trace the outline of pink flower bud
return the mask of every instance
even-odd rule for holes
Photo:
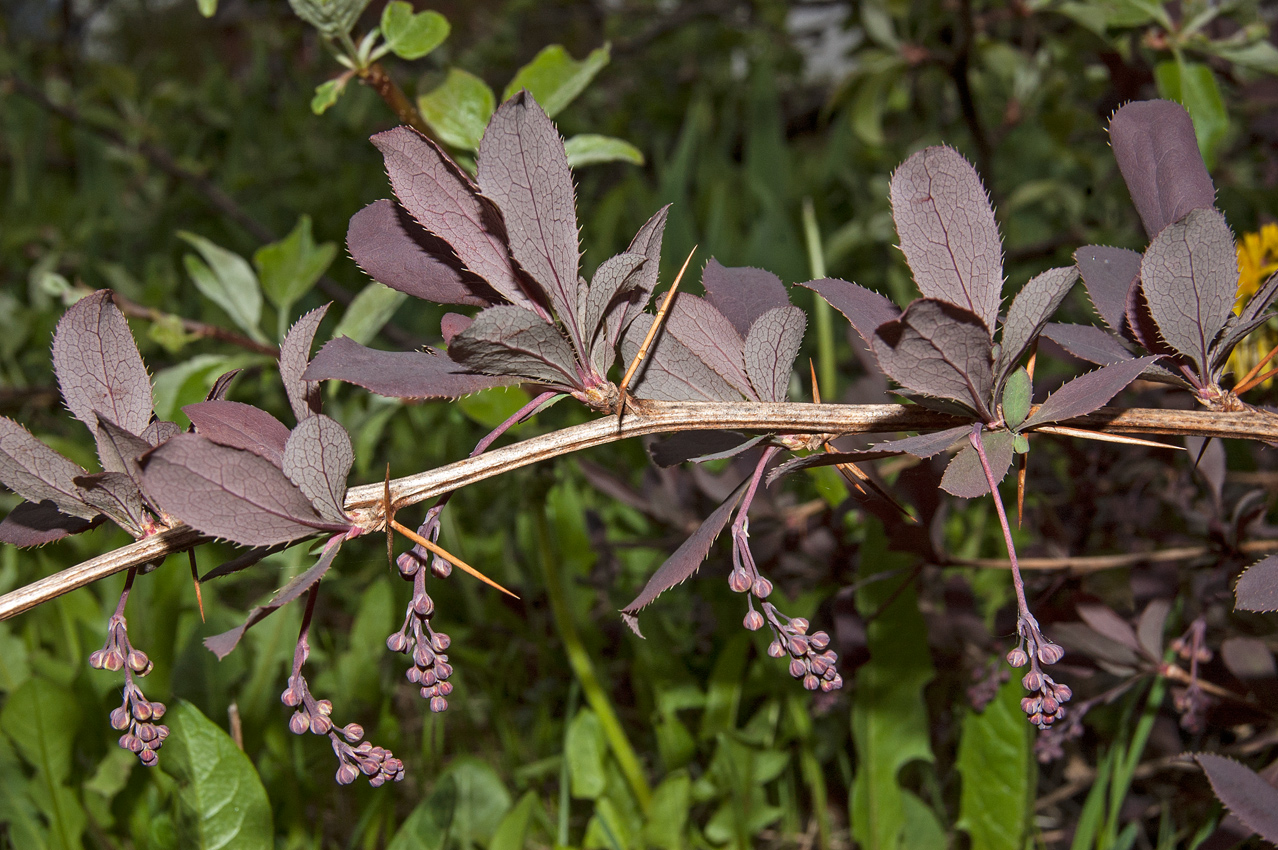
[[[1025,666],[1028,662],[1028,656],[1022,648],[1018,647],[1008,652],[1006,658],[1009,665],[1017,668]]]
[[[807,618],[797,617],[790,620],[790,627],[797,633],[801,635],[806,634],[810,624]]]
[[[770,595],[773,589],[772,583],[767,579],[760,576],[754,580],[751,590],[754,596],[760,599],[765,599]]]
[[[810,642],[813,648],[818,651],[824,650],[829,646],[830,638],[826,632],[822,631],[818,631],[810,636]]]
[[[765,621],[763,617],[759,612],[752,610],[745,615],[743,624],[746,629],[752,631],[756,631],[760,629],[765,625]]]
[[[735,569],[730,573],[729,580],[729,585],[731,590],[739,593],[747,591],[751,586],[751,580],[745,571],[741,569]]]
[[[153,720],[157,720],[163,717],[166,712],[166,706],[161,702],[155,701],[157,702],[151,702],[150,705]]]
[[[306,713],[299,711],[292,715],[289,722],[289,729],[295,734],[303,734],[310,730],[310,720]]]
[[[786,655],[786,651],[780,640],[775,640],[770,643],[767,651],[769,656],[777,659]]]
[[[116,731],[124,731],[130,725],[131,719],[128,713],[122,705],[112,710],[109,716],[110,720],[110,724]]]
[[[296,707],[301,704],[302,700],[301,694],[297,691],[290,687],[281,694],[281,702],[288,707]]]
[[[350,742],[355,742],[361,739],[364,734],[364,728],[357,723],[352,722],[346,726],[341,730],[344,737]]]
[[[449,647],[451,643],[451,639],[447,634],[441,633],[434,633],[431,639],[432,648],[437,652],[445,652]]]
[[[805,689],[810,691],[815,690],[819,687],[821,681],[818,676],[810,673],[803,677],[803,686]]]
[[[1039,690],[1043,682],[1043,677],[1038,671],[1033,669],[1022,678],[1022,683],[1025,688],[1031,692]]]
[[[807,666],[805,662],[799,659],[791,659],[789,666],[789,671],[791,676],[798,678],[804,676],[807,671]]]
[[[343,763],[338,769],[336,775],[336,781],[342,785],[348,785],[352,783],[358,778],[359,772],[356,768],[349,764]]]
[[[386,641],[387,648],[393,652],[403,652],[407,645],[407,638],[402,632],[398,632],[389,636]]]
[[[432,712],[439,713],[445,711],[448,706],[447,700],[443,697],[436,696],[430,700],[430,708]]]
[[[145,766],[152,767],[158,762],[158,756],[153,749],[144,749],[138,754],[140,762]]]
[[[1040,661],[1045,664],[1055,664],[1063,658],[1064,652],[1060,646],[1050,642],[1046,642],[1038,648],[1037,654]]]

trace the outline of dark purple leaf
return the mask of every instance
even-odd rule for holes
[[[118,525],[136,538],[144,537],[146,516],[143,506],[142,494],[136,481],[124,472],[105,472],[81,476],[75,479],[82,500],[110,518]]]
[[[763,401],[782,402],[786,397],[794,361],[801,345],[806,325],[806,314],[800,309],[791,305],[768,310],[753,323],[746,339],[744,351],[746,371],[759,399]]]
[[[632,379],[630,390],[636,397],[668,401],[740,401],[742,397],[740,392],[672,335],[661,331]],[[625,363],[631,363],[654,319],[649,313],[640,314],[628,327],[622,339],[622,356]]]
[[[1141,648],[1148,658],[1157,662],[1162,660],[1163,654],[1163,635],[1167,617],[1171,609],[1171,604],[1169,600],[1160,598],[1151,601],[1142,612],[1137,625],[1137,632]]]
[[[321,408],[320,387],[318,381],[309,381],[302,379],[310,362],[310,354],[315,334],[330,305],[326,304],[303,315],[287,332],[280,346],[279,369],[284,387],[295,418],[299,422],[312,415],[318,414]]]
[[[1041,335],[1055,342],[1071,354],[1083,360],[1101,365],[1131,360],[1135,357],[1115,337],[1098,327],[1087,325],[1054,323],[1046,325]]]
[[[455,398],[489,388],[520,383],[519,379],[509,376],[492,376],[476,374],[457,365],[443,353],[433,348],[412,352],[389,352],[372,349],[341,336],[327,343],[311,362],[303,376],[307,380],[339,380],[354,384],[381,395],[397,398]]]
[[[870,448],[874,451],[878,451],[909,454],[920,459],[930,458],[954,446],[958,441],[963,440],[971,433],[971,425],[962,425],[953,428],[875,444]]]
[[[500,301],[501,296],[479,277],[467,271],[447,242],[424,228],[402,206],[385,198],[366,206],[350,219],[347,236],[347,247],[354,261],[372,278],[393,289],[424,300],[441,304],[460,304],[472,306],[489,306]]]
[[[724,267],[712,258],[707,262],[702,275],[702,282],[706,295],[706,300],[729,319],[743,339],[748,336],[749,330],[757,318],[769,310],[779,307],[789,306],[790,302],[785,286],[777,276],[765,270],[749,267]]]
[[[154,420],[140,435],[150,446],[157,446],[179,433],[183,430],[175,423],[163,420]]]
[[[608,346],[610,350],[615,349],[619,341],[622,330],[645,308],[658,280],[663,236],[670,205],[666,204],[640,228],[625,252],[646,256],[648,262],[637,271],[635,278],[635,287],[627,299],[627,307],[624,313],[611,314],[608,325]]]
[[[221,446],[247,450],[265,459],[277,467],[281,467],[284,450],[289,437],[289,429],[269,413],[251,405],[229,401],[208,401],[185,406],[183,410],[201,436]]]
[[[654,462],[660,467],[670,467],[702,455],[718,453],[731,450],[744,444],[748,439],[738,432],[713,430],[676,432],[655,441],[649,447],[649,452]]]
[[[267,556],[288,548],[289,544],[285,543],[269,547],[261,547],[245,550],[235,557],[223,563],[199,577],[199,581],[203,582],[233,574],[256,564]]]
[[[561,137],[548,117],[527,91],[521,91],[496,109],[481,140],[477,158],[477,183],[485,195],[496,203],[504,216],[511,254],[548,294],[555,312],[568,329],[583,357],[590,329],[578,328],[577,299],[580,253],[573,181]]]
[[[1223,444],[1219,439],[1186,436],[1185,440],[1188,453],[1196,471],[1207,485],[1216,505],[1220,506],[1227,472],[1227,461]]]
[[[344,509],[347,478],[354,460],[353,450],[349,435],[338,422],[319,413],[302,421],[290,433],[283,454],[282,468],[285,474],[305,494],[322,517],[335,523],[350,523]]]
[[[1049,269],[1034,277],[1018,292],[1009,308],[1007,316],[1002,325],[999,362],[996,372],[1000,382],[1019,364],[1019,360],[1037,338],[1049,319],[1056,311],[1078,278],[1078,271],[1075,267]]]
[[[1080,603],[1077,607],[1080,618],[1091,628],[1103,637],[1141,653],[1142,648],[1136,633],[1128,622],[1107,606],[1099,603]]]
[[[727,524],[733,512],[744,493],[747,482],[743,482],[728,497],[676,551],[655,572],[635,599],[621,610],[623,616],[629,616],[629,623],[640,610],[650,604],[663,592],[685,581],[695,573],[708,554],[713,542]],[[637,624],[633,624],[632,628],[637,630]]]
[[[204,645],[221,660],[225,658],[238,644],[247,630],[281,607],[301,597],[320,581],[331,567],[337,553],[340,549],[340,544],[326,546],[316,564],[290,581],[276,592],[267,604],[253,607],[243,625],[229,631],[203,639]]]
[[[154,447],[142,437],[131,434],[113,423],[102,415],[98,413],[96,438],[98,449],[98,455],[104,471],[126,473],[135,481],[140,480],[140,470],[137,459]]]
[[[1120,248],[1090,245],[1077,250],[1073,256],[1093,305],[1104,322],[1116,332],[1123,333],[1128,294],[1139,275],[1142,255],[1138,252]]]
[[[95,523],[84,519],[63,514],[49,501],[38,503],[23,501],[8,514],[0,524],[0,541],[24,548],[42,545],[59,540],[69,535],[80,533],[94,527]]]
[[[1231,316],[1227,321],[1225,327],[1212,349],[1211,378],[1216,381],[1227,365],[1234,348],[1252,332],[1274,317],[1272,313],[1265,312],[1245,320],[1240,316]],[[1249,310],[1243,310],[1245,315]]]
[[[1073,379],[1048,396],[1043,405],[1025,421],[1023,428],[1047,424],[1085,415],[1094,411],[1107,403],[1134,380],[1158,358],[1157,354],[1124,362],[1110,364]]]
[[[450,312],[441,317],[441,335],[446,346],[451,345],[453,338],[470,326],[473,322],[473,317]]]
[[[629,295],[634,292],[642,277],[641,271],[648,259],[641,254],[624,252],[607,260],[598,267],[589,286],[582,317],[582,330],[589,347],[591,367],[603,377],[616,358],[615,343],[608,335],[614,317],[619,327],[620,319],[630,304]]]
[[[1249,768],[1229,758],[1209,753],[1197,753],[1195,758],[1206,773],[1216,795],[1224,805],[1248,827],[1268,841],[1278,843],[1278,790]]]
[[[817,292],[849,321],[868,346],[872,347],[873,333],[880,325],[898,318],[901,311],[888,299],[878,293],[853,283],[837,279],[824,278],[800,284]]]
[[[205,401],[223,400],[228,393],[231,385],[234,380],[242,370],[237,368],[225,372],[216,379],[206,395]]]
[[[1124,336],[1128,337],[1150,353],[1162,354],[1171,357],[1179,357],[1175,350],[1164,341],[1150,311],[1146,297],[1143,290],[1142,281],[1138,278],[1129,291],[1125,317],[1126,321]]]
[[[1232,637],[1224,640],[1221,645],[1221,658],[1230,673],[1249,686],[1273,680],[1278,674],[1278,667],[1275,663],[1273,654],[1263,640],[1250,637]]]
[[[1213,207],[1215,200],[1215,189],[1205,167],[1190,116],[1180,104],[1165,99],[1129,103],[1117,111],[1111,119],[1109,129],[1111,145],[1130,194],[1151,239],[1171,223],[1179,220],[1192,210]]]
[[[730,321],[708,301],[687,293],[679,292],[667,316],[664,333],[672,335],[697,357],[713,369],[746,398],[758,399],[747,375],[744,358],[744,344],[741,336]]]
[[[0,417],[0,483],[29,501],[37,503],[49,500],[64,514],[85,519],[93,519],[99,512],[84,504],[79,495],[74,479],[87,472],[33,436],[20,425],[7,417]]]
[[[55,332],[52,352],[54,369],[65,401],[72,414],[95,433],[97,427],[95,413],[99,411],[130,433],[138,434],[148,425],[152,410],[152,391],[149,377],[125,318],[112,301],[110,290],[99,290],[72,305],[59,322]]]
[[[575,387],[581,382],[572,348],[557,328],[530,312],[521,308],[503,305],[482,310],[467,329],[453,338],[448,350],[449,357],[467,370],[496,375],[512,375],[551,385]]]
[[[1262,319],[1262,314],[1278,295],[1278,272],[1271,275],[1246,304],[1239,317],[1240,323],[1248,323]]]
[[[858,463],[880,459],[886,457],[899,456],[902,452],[890,451],[869,451],[815,453],[802,457],[791,458],[768,472],[765,479],[769,486],[777,480],[800,470],[851,463]],[[963,430],[970,433],[970,428],[964,426]]]
[[[1236,609],[1260,612],[1278,611],[1278,555],[1272,555],[1248,567],[1240,577],[1235,587]]]
[[[1232,233],[1222,215],[1214,209],[1196,209],[1182,220],[1170,224],[1156,236],[1145,253],[1141,268],[1142,291],[1163,339],[1178,351],[1194,360],[1203,375],[1209,368],[1212,343],[1232,313],[1238,282],[1237,256]]]
[[[206,535],[226,539],[247,546],[267,546],[299,539],[321,532],[345,532],[349,526],[324,520],[314,509],[306,495],[273,464],[252,452],[220,446],[196,434],[179,434],[143,458],[143,484],[148,495],[166,512]]]
[[[893,175],[889,186],[892,210],[903,253],[923,297],[949,302],[972,312],[991,329],[996,325],[1002,289],[1002,245],[992,209],[977,171],[955,150],[945,146],[933,146],[912,155]]]
[[[940,484],[941,488],[960,498],[976,498],[990,493],[988,480],[979,456],[970,442],[955,455],[947,466]],[[1012,463],[1014,435],[1008,431],[983,431],[981,437],[985,452],[996,482],[1001,481]]]
[[[1140,665],[1140,657],[1132,649],[1103,636],[1082,622],[1054,623],[1052,635],[1071,654],[1078,654],[1090,657],[1104,670],[1116,676],[1132,676]]]
[[[391,183],[400,202],[425,229],[447,242],[467,269],[477,275],[512,303],[542,313],[524,290],[512,263],[500,212],[491,201],[480,196],[473,183],[435,144],[410,127],[402,126],[373,136],[372,141],[383,154]]]
[[[912,303],[898,319],[880,326],[875,333],[873,349],[884,373],[901,385],[918,393],[953,400],[970,407],[983,419],[989,419],[988,405],[993,387],[992,342],[988,328],[977,316],[965,309],[944,301],[921,299]]]

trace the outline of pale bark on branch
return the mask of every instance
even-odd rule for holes
[[[534,463],[632,437],[676,431],[724,429],[783,434],[853,434],[934,431],[964,423],[960,420],[915,406],[887,404],[864,405],[658,402],[644,401],[642,412],[627,412],[624,418],[606,417],[542,435],[451,464],[390,482],[391,500],[396,510]],[[1258,412],[1223,413],[1173,410],[1103,408],[1093,414],[1057,424],[1115,434],[1151,436],[1193,436],[1278,441],[1278,417]],[[7,619],[68,592],[127,569],[157,562],[170,554],[189,549],[209,539],[187,526],[178,526],[77,565],[0,596],[0,620]],[[353,487],[347,493],[346,510],[360,527],[369,532],[385,529],[382,483]]]

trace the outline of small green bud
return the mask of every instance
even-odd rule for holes
[[[1013,442],[1013,449],[1016,454],[1027,454],[1030,447],[1027,435],[1023,434],[1015,434]]]
[[[1004,422],[1011,428],[1016,428],[1024,422],[1030,411],[1032,395],[1032,385],[1030,377],[1024,368],[1020,367],[1009,376],[1004,386],[1002,402]]]

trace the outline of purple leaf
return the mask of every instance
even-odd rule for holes
[[[1094,411],[1107,403],[1119,392],[1140,376],[1144,369],[1158,359],[1158,354],[1105,366],[1071,380],[1047,397],[1043,405],[1026,420],[1022,429],[1083,416]]]
[[[306,495],[269,461],[251,452],[218,445],[196,434],[179,434],[143,458],[144,489],[164,511],[211,537],[225,538],[245,546],[267,546],[304,538],[320,532],[346,532],[348,525],[327,521],[316,512]]]
[[[279,544],[269,547],[259,547],[245,550],[235,557],[219,565],[200,576],[199,581],[202,582],[230,575],[254,565],[258,563],[267,556],[288,548],[290,544]]]
[[[96,438],[99,458],[105,472],[125,473],[135,481],[140,480],[140,469],[137,458],[154,448],[149,442],[141,437],[129,433],[98,413]]]
[[[568,328],[583,357],[588,329],[578,328],[576,311],[579,261],[578,233],[573,182],[562,140],[554,125],[527,91],[521,91],[497,108],[481,140],[477,158],[477,181],[484,194],[495,202],[503,214],[512,255],[548,294],[555,313]]]
[[[877,451],[909,454],[920,459],[930,458],[953,446],[960,440],[965,439],[972,429],[970,425],[962,425],[953,428],[875,444],[870,449]]]
[[[859,463],[894,456],[899,456],[902,452],[890,451],[856,451],[852,452],[834,452],[816,453],[802,457],[791,458],[768,472],[765,479],[769,486],[777,480],[800,470],[851,463]],[[970,428],[965,426],[961,429],[966,433],[970,433]]]
[[[1215,504],[1219,506],[1222,501],[1223,489],[1227,473],[1227,459],[1222,441],[1218,439],[1186,436],[1184,441],[1195,470],[1207,486]]]
[[[706,300],[730,320],[743,339],[748,336],[749,330],[756,319],[772,308],[789,306],[790,302],[785,286],[777,276],[765,270],[749,267],[724,267],[712,258],[707,262],[702,275],[702,282],[706,295]]]
[[[712,430],[676,432],[654,442],[648,448],[654,463],[662,467],[669,467],[689,461],[698,463],[735,456],[753,447],[766,438],[765,434],[750,439],[737,432]]]
[[[619,341],[622,330],[644,309],[658,281],[663,236],[670,205],[666,204],[640,228],[625,252],[645,256],[648,261],[636,274],[635,286],[627,300],[627,307],[624,314],[619,312],[610,315],[608,326],[608,348],[614,351]]]
[[[650,604],[663,592],[683,582],[695,573],[708,554],[713,542],[727,524],[746,488],[747,480],[737,487],[728,497],[674,553],[654,573],[636,598],[621,610],[622,614],[632,619],[643,608]]]
[[[297,599],[309,591],[330,569],[337,553],[340,549],[340,545],[330,545],[325,548],[316,564],[290,581],[276,592],[267,604],[254,607],[250,612],[244,624],[232,630],[203,639],[204,645],[221,660],[225,658],[237,645],[247,630],[284,605]]]
[[[1164,341],[1150,311],[1141,281],[1138,277],[1129,291],[1125,315],[1127,336],[1150,353],[1162,354],[1171,357],[1179,357],[1175,350]]]
[[[746,398],[758,399],[746,371],[744,356],[744,344],[741,336],[730,321],[708,301],[687,293],[679,292],[667,317],[664,333],[672,335],[697,357],[713,369]]]
[[[400,202],[425,229],[447,242],[464,265],[512,303],[540,314],[544,313],[524,291],[511,261],[500,213],[491,201],[480,196],[474,184],[435,144],[410,127],[401,126],[371,137],[373,142],[383,154],[391,183]]]
[[[441,304],[460,304],[474,306],[489,306],[500,301],[501,296],[479,277],[467,271],[447,242],[424,228],[402,207],[390,199],[372,202],[351,217],[347,234],[347,247],[354,261],[372,278],[393,289],[424,300]]]
[[[1052,323],[1046,326],[1041,335],[1061,346],[1069,353],[1083,360],[1102,365],[1131,360],[1135,357],[1113,336],[1100,328],[1090,325]]]
[[[305,494],[322,517],[335,523],[350,523],[344,511],[344,500],[347,487],[346,481],[354,460],[353,449],[348,433],[338,422],[319,413],[300,422],[289,435],[283,454],[282,471]]]
[[[1153,238],[1171,223],[1179,220],[1192,210],[1213,207],[1215,200],[1215,189],[1205,167],[1190,116],[1180,104],[1165,99],[1129,103],[1115,113],[1109,124],[1111,147],[1148,235]]]
[[[1227,321],[1225,327],[1212,349],[1211,374],[1212,380],[1218,380],[1220,374],[1225,368],[1235,347],[1249,334],[1272,319],[1273,315],[1269,313],[1262,313],[1245,320],[1240,316],[1231,316]],[[1249,311],[1245,309],[1244,314]]]
[[[0,417],[0,483],[29,501],[37,503],[49,500],[62,514],[92,520],[99,512],[83,503],[74,480],[78,476],[86,474],[85,470],[61,455],[33,436],[20,425],[7,417]]]
[[[912,303],[898,319],[883,325],[876,330],[872,347],[884,373],[901,385],[918,393],[953,400],[970,407],[984,420],[990,417],[988,405],[993,385],[991,360],[992,342],[988,328],[974,313],[945,301],[921,299]]]
[[[327,343],[311,362],[303,376],[307,380],[315,381],[333,379],[355,384],[377,394],[397,398],[455,398],[489,388],[520,383],[519,379],[511,376],[491,376],[475,374],[459,366],[441,352],[432,348],[414,352],[389,352],[372,349],[341,336]]]
[[[1278,272],[1271,275],[1266,281],[1249,300],[1239,316],[1240,323],[1247,323],[1260,319],[1266,309],[1278,295]]]
[[[1142,612],[1137,625],[1137,632],[1141,648],[1148,658],[1157,662],[1161,661],[1163,656],[1163,635],[1167,617],[1171,609],[1171,602],[1166,599],[1153,599]]]
[[[1278,671],[1273,654],[1263,640],[1250,637],[1233,637],[1223,640],[1221,646],[1221,658],[1229,672],[1254,690],[1256,685],[1263,685],[1278,676]]]
[[[1078,271],[1075,267],[1049,269],[1032,278],[1016,295],[1003,322],[999,361],[996,373],[1000,377],[999,388],[1003,380],[1018,364],[1021,357],[1036,339],[1078,279]]]
[[[642,398],[669,401],[740,401],[742,397],[727,381],[671,334],[660,332],[635,374],[631,387],[632,394]],[[630,324],[622,339],[622,358],[627,364],[633,361],[654,318],[645,312]]]
[[[1267,841],[1278,842],[1278,790],[1249,768],[1229,758],[1209,753],[1197,753],[1195,758],[1206,773],[1216,795],[1225,806],[1247,826]]]
[[[94,412],[99,411],[130,433],[139,434],[149,423],[152,410],[152,391],[149,377],[125,318],[112,301],[110,290],[99,290],[73,304],[58,323],[53,342],[53,364],[64,399],[72,414],[95,433],[97,425]]]
[[[798,353],[806,327],[806,313],[791,304],[768,311],[755,320],[746,339],[744,351],[746,371],[761,401],[782,402],[786,397],[794,361]]]
[[[466,330],[454,337],[448,351],[450,358],[470,371],[499,375],[512,375],[551,385],[575,387],[581,383],[573,350],[557,328],[530,312],[521,308],[503,305],[482,310]]]
[[[320,412],[321,407],[320,388],[318,381],[304,381],[303,376],[309,364],[311,348],[315,334],[330,305],[326,304],[303,315],[287,332],[280,346],[279,369],[286,394],[297,422]]]
[[[977,171],[955,150],[945,146],[933,146],[911,156],[892,176],[890,187],[891,207],[904,255],[923,297],[945,301],[971,311],[991,329],[997,321],[1002,285],[1002,245],[992,209]]]
[[[204,401],[223,400],[228,393],[231,385],[234,380],[242,370],[237,368],[228,371],[222,374],[216,379],[206,395]]]
[[[970,442],[954,456],[947,466],[940,483],[941,488],[955,496],[962,498],[976,498],[990,493],[989,483],[979,456]],[[1003,480],[1012,461],[1014,435],[1008,431],[982,431],[981,438],[985,452],[996,482]]]
[[[588,343],[592,368],[601,376],[605,376],[616,357],[615,344],[608,335],[613,318],[619,326],[621,316],[630,304],[629,296],[640,283],[641,272],[648,260],[641,254],[624,252],[607,260],[598,267],[589,286],[582,316],[582,329]]]
[[[1141,254],[1127,249],[1091,245],[1078,249],[1073,256],[1093,305],[1102,319],[1110,328],[1119,333],[1123,332],[1128,293],[1140,274]]]
[[[453,338],[470,326],[473,322],[473,317],[450,312],[441,317],[441,335],[446,346],[451,345]]]
[[[1278,611],[1278,555],[1272,555],[1247,568],[1240,577],[1235,587],[1236,609],[1259,612]]]
[[[174,436],[183,431],[176,423],[163,420],[155,420],[139,435],[151,446],[157,446]]]
[[[59,540],[69,535],[80,533],[94,527],[95,523],[78,517],[69,516],[57,510],[53,503],[48,501],[37,503],[22,501],[0,523],[0,541],[24,548],[42,545]]]
[[[247,450],[265,459],[275,466],[280,468],[290,429],[269,413],[251,405],[229,401],[208,401],[185,406],[183,410],[201,436],[221,446]]]
[[[1153,240],[1145,253],[1141,268],[1142,291],[1163,339],[1179,352],[1194,360],[1203,375],[1210,367],[1210,348],[1232,312],[1238,284],[1237,256],[1232,233],[1223,216],[1215,209],[1195,209],[1184,218],[1165,227]]]
[[[1102,636],[1137,652],[1142,652],[1142,647],[1136,633],[1128,622],[1106,605],[1095,603],[1079,603],[1077,610],[1082,620],[1091,628]]]
[[[803,283],[799,285],[816,291],[849,321],[868,346],[872,348],[874,331],[881,325],[899,317],[901,311],[890,300],[876,292],[847,281],[826,278]]]
[[[118,525],[136,538],[144,537],[146,515],[143,507],[142,494],[136,481],[124,472],[105,472],[81,476],[75,479],[81,499],[87,504],[109,517]]]

